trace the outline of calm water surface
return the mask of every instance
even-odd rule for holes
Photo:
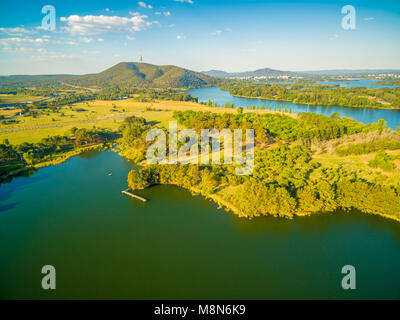
[[[338,85],[341,87],[349,88],[358,87],[372,88],[376,89],[385,88],[395,88],[400,86],[398,85],[388,85],[378,84],[383,81],[373,80],[348,80],[344,81],[320,81],[310,84],[331,85]],[[272,84],[293,84],[297,82],[289,81],[268,81],[263,83]],[[264,82],[260,82],[258,83],[262,83]]]
[[[211,299],[329,298],[400,298],[400,223],[355,212],[318,215],[290,220],[266,217],[250,221],[238,218],[217,208],[213,203],[177,187],[160,185],[139,193],[151,201],[145,203],[120,195],[125,187],[127,174],[134,166],[113,152],[92,152],[71,159],[60,165],[41,169],[29,177],[21,177],[0,186],[0,298],[47,299],[89,298],[140,299],[206,298]],[[41,267],[46,264],[55,265],[57,272],[57,290],[49,292],[41,289]],[[357,272],[357,290],[349,292],[341,289],[341,267],[347,264],[355,265]]]
[[[272,105],[272,109],[276,106],[277,110],[281,104],[284,111],[286,105],[289,111],[290,106],[293,113],[307,112],[311,112],[319,114],[323,114],[329,116],[336,112],[338,112],[341,116],[350,117],[367,124],[378,121],[380,119],[385,119],[390,127],[393,129],[400,125],[400,110],[371,109],[365,108],[336,107],[334,106],[315,106],[291,103],[292,102],[281,102],[263,99],[251,99],[232,96],[229,91],[220,90],[216,87],[211,87],[207,88],[204,88],[188,90],[188,93],[195,97],[198,97],[200,102],[208,102],[209,98],[214,103],[216,103],[222,106],[226,103],[234,103],[236,107],[245,107],[248,105],[254,105],[261,106],[263,103],[268,110],[270,105]]]
[[[350,81],[326,81],[316,82],[316,84],[321,84],[338,85],[341,87],[349,88],[358,87],[372,88],[376,89],[387,88],[393,88],[400,87],[397,85],[390,85],[378,84],[383,81],[371,80],[352,80]]]

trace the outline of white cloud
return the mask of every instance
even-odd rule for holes
[[[66,45],[75,46],[79,45],[77,41],[75,39],[67,38],[60,38],[62,39],[55,40],[51,40],[49,44],[60,45]],[[79,38],[80,42],[85,42],[89,43],[91,41],[84,39],[86,40],[82,40],[82,38]]]
[[[135,37],[127,36],[127,40],[132,41],[136,39]]]
[[[93,39],[85,37],[83,38],[79,38],[80,41],[84,43],[88,44],[93,42]]]
[[[100,42],[104,42],[104,39],[102,38],[98,38],[97,41]]]
[[[51,59],[51,60],[70,59],[78,59],[79,57],[75,55],[71,54],[60,53],[52,52],[53,53],[48,53],[41,55],[31,56],[31,60],[36,61],[46,61]]]
[[[180,40],[186,39],[186,36],[181,35],[177,35],[176,37],[179,41]]]
[[[143,30],[152,25],[152,23],[145,20],[148,16],[137,13],[129,12],[132,17],[110,16],[101,15],[97,16],[90,15],[84,16],[72,15],[68,17],[61,17],[60,20],[67,23],[68,26],[63,29],[72,34],[89,35],[94,35],[109,32],[119,32],[126,31],[135,32]]]
[[[138,5],[144,8],[152,9],[152,6],[150,5],[146,5],[146,3],[140,1],[139,3],[138,1]]]
[[[173,0],[176,2],[187,3],[192,4],[195,2],[192,0]]]
[[[243,50],[250,53],[254,53],[257,52],[257,49],[251,48]]]
[[[28,30],[24,28],[19,27],[11,28],[7,28],[1,27],[0,30],[0,32],[8,34],[34,34],[37,32],[33,30]]]
[[[373,17],[367,17],[362,20],[368,21],[372,21],[376,19]]]
[[[171,16],[171,12],[170,11],[160,12],[158,11],[154,13],[157,15],[161,15],[162,14],[166,16]]]
[[[32,44],[41,44],[49,42],[49,40],[45,38],[38,38],[34,39],[28,38],[2,38],[4,39],[0,39],[0,45],[8,45],[13,44],[17,45]]]
[[[226,28],[223,30],[218,29],[211,33],[212,35],[217,36],[218,36],[225,32],[229,32],[233,31],[229,28]]]
[[[332,41],[338,39],[339,37],[339,35],[338,34],[334,34],[333,36],[328,39]]]
[[[93,42],[93,39],[84,37],[78,38],[76,42],[74,39],[63,38],[59,39],[49,39],[43,36],[39,38],[21,37],[16,37],[4,38],[0,39],[0,47],[2,47],[4,51],[10,51],[8,52],[17,51],[30,51],[41,52],[47,48],[51,46],[53,47],[57,45],[66,46],[77,46],[81,43],[89,43]]]
[[[85,54],[93,54],[91,55],[95,54],[99,54],[102,52],[98,50],[91,51],[85,50],[82,52]]]
[[[217,30],[213,32],[212,31],[212,35],[217,36],[221,34],[222,32],[222,30]]]
[[[45,53],[48,51],[44,48],[40,48],[22,47],[5,47],[1,49],[1,51],[6,52],[21,52],[25,53],[30,52]]]

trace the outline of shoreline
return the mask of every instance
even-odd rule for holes
[[[102,143],[90,146],[81,148],[78,150],[74,150],[62,158],[56,160],[52,160],[37,164],[32,166],[20,168],[0,178],[0,184],[6,182],[5,179],[18,177],[18,174],[31,170],[35,170],[49,166],[61,164],[68,160],[85,152],[100,148],[103,152],[106,148],[102,147]],[[194,187],[186,188],[175,183],[170,183],[168,184],[157,184],[160,185],[173,185],[186,190],[192,193],[192,195],[200,195],[206,199],[208,199],[218,205],[218,209],[224,209],[226,212],[234,214],[240,218],[244,218],[252,220],[252,218],[244,214],[235,206],[230,202],[223,199],[221,195],[214,193],[210,194],[202,193],[201,190]],[[315,212],[304,212],[298,211],[293,213],[293,217],[279,217],[272,215],[259,215],[262,216],[271,216],[277,218],[284,218],[292,220],[298,217],[307,217],[316,214],[320,214],[329,213],[329,211]],[[360,211],[364,214],[374,215],[399,222],[400,222],[400,218],[386,214],[372,213],[368,213]],[[121,155],[122,151],[111,148],[109,149],[121,157],[133,163],[140,168],[144,166],[143,163],[138,164],[128,157]],[[148,189],[146,188],[140,189],[142,190]]]
[[[61,164],[71,158],[79,155],[87,151],[89,151],[100,148],[105,151],[105,148],[101,146],[103,145],[101,144],[97,144],[89,146],[85,147],[82,147],[76,150],[72,150],[68,152],[63,156],[58,159],[58,158],[52,160],[48,160],[31,166],[31,168],[36,169],[38,169],[43,168],[48,166]]]
[[[47,167],[49,166],[62,164],[71,158],[79,155],[85,152],[101,148],[103,150],[105,150],[101,143],[89,146],[80,148],[76,150],[72,150],[66,153],[62,156],[56,158],[52,160],[48,160],[32,165],[25,166],[6,173],[0,177],[0,184],[7,182],[7,179],[12,179],[18,177],[23,173],[31,171],[35,171],[41,168]]]
[[[317,106],[329,108],[330,107],[343,108],[362,109],[366,109],[391,110],[396,110],[400,111],[400,108],[390,107],[391,108],[379,107],[370,107],[350,106],[340,106],[334,105],[330,106],[326,105],[321,105],[309,103],[294,102],[290,100],[285,100],[271,99],[264,97],[253,97],[237,95],[232,94],[229,90],[225,89],[223,89],[217,88],[220,90],[224,91],[228,91],[231,96],[240,98],[253,99],[258,99],[271,101],[278,102],[284,102],[302,105],[309,106]],[[272,111],[270,110],[268,109],[268,111]]]
[[[154,184],[151,186],[158,185],[169,185],[176,186],[183,189],[189,191],[193,195],[200,195],[204,198],[210,200],[218,205],[218,209],[223,209],[227,212],[235,215],[240,218],[251,220],[257,217],[251,217],[245,215],[235,206],[230,202],[223,199],[221,195],[215,193],[211,194],[207,194],[203,193],[195,187],[186,188],[176,183],[169,183],[167,184]],[[285,217],[270,215],[259,215],[258,217],[267,216],[270,216],[279,219],[287,219],[291,220],[295,219],[299,217],[308,217],[312,215],[319,214],[323,214],[332,213],[332,211],[305,212],[299,211],[293,212],[293,217]],[[356,208],[352,208],[349,210],[357,210],[362,213],[366,215],[372,215],[400,222],[400,218],[386,214],[372,213],[363,212]],[[334,210],[339,210],[348,211],[348,208],[341,208],[339,207]],[[135,189],[140,191],[148,189],[146,187],[142,189]]]

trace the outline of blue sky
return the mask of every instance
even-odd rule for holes
[[[267,67],[284,70],[300,70],[386,68],[400,69],[400,1],[333,1],[329,0],[317,1],[205,0],[124,1],[116,0],[79,1],[73,0],[19,1],[0,0],[0,74],[46,74],[67,73],[78,74],[99,72],[121,61],[137,61],[141,52],[145,62],[162,65],[171,64],[199,71],[213,69],[229,71],[244,71]],[[44,5],[53,5],[56,10],[56,31],[41,30],[43,15],[41,11]],[[356,30],[344,30],[341,23],[343,16],[341,10],[344,5],[353,5],[356,10]]]

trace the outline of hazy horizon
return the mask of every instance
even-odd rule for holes
[[[186,68],[178,65],[173,65],[179,67],[187,69],[192,71],[199,72],[220,71],[230,73],[235,73],[250,72],[264,69],[268,69],[280,71],[294,72],[299,73],[320,72],[345,71],[355,71],[353,72],[359,71],[366,72],[370,71],[372,72],[381,71],[385,71],[400,72],[400,69],[382,68],[378,68],[370,69],[372,68],[358,69],[326,69],[306,70],[302,70],[298,71],[285,69],[278,69],[267,66],[268,67],[260,67],[256,69],[240,71],[228,71],[220,69],[215,69],[195,70],[190,68]],[[40,75],[45,76],[50,75],[48,76],[57,75],[79,75],[94,74],[99,73],[108,69],[114,66],[119,63],[140,63],[136,61],[121,61],[111,66],[106,67],[96,72],[86,73],[44,73],[30,74],[26,73],[12,74],[0,74],[0,76],[38,76]],[[173,66],[170,64],[165,64],[163,65],[157,65],[160,66]],[[153,63],[143,61],[143,63],[151,64]]]

